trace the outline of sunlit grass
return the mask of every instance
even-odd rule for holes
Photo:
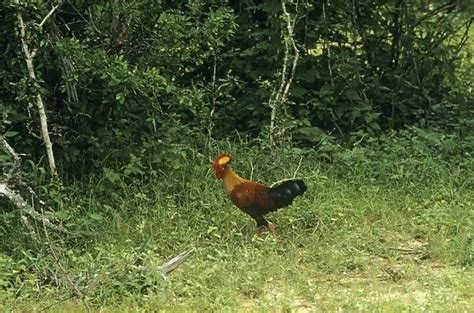
[[[110,311],[130,311],[148,309],[209,311],[234,310],[262,311],[275,310],[320,311],[402,311],[467,311],[474,306],[472,260],[473,256],[472,237],[473,195],[472,161],[464,160],[453,162],[427,155],[402,158],[398,156],[367,149],[339,152],[332,163],[322,163],[314,153],[288,153],[279,157],[271,157],[265,152],[245,148],[231,147],[236,155],[234,169],[243,175],[268,183],[294,174],[305,179],[309,187],[307,193],[290,207],[270,215],[269,219],[275,223],[280,236],[279,240],[254,238],[255,223],[236,209],[225,197],[221,184],[210,174],[206,160],[188,158],[184,166],[146,185],[131,184],[125,189],[110,189],[121,201],[107,202],[108,194],[91,192],[88,197],[72,199],[78,210],[69,218],[76,221],[72,228],[79,238],[57,246],[68,270],[90,307]],[[86,307],[75,297],[70,298],[70,286],[64,283],[58,285],[44,283],[41,274],[31,275],[29,284],[15,284],[0,298],[6,310],[30,311],[44,309],[55,312],[84,312]],[[162,262],[190,247],[197,249],[195,255],[170,276],[170,282],[167,288],[156,270]],[[46,255],[37,261],[39,269],[53,267]],[[104,190],[104,186],[96,185],[97,190]]]

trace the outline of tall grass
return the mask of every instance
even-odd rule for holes
[[[0,299],[6,309],[25,310],[32,308],[55,310],[83,310],[83,304],[71,290],[71,280],[92,307],[116,310],[147,308],[213,310],[232,309],[265,310],[270,308],[357,309],[393,310],[424,307],[436,310],[457,308],[466,309],[474,302],[470,292],[473,256],[472,224],[474,179],[472,159],[459,154],[452,155],[424,142],[407,143],[404,139],[389,139],[385,142],[369,143],[364,147],[342,148],[336,145],[331,146],[329,157],[321,157],[320,151],[288,147],[279,151],[258,148],[250,143],[217,142],[213,152],[230,151],[235,157],[233,168],[243,176],[267,183],[295,175],[304,179],[309,190],[290,207],[269,215],[280,235],[280,240],[254,238],[255,223],[227,201],[220,182],[215,179],[210,171],[207,157],[191,149],[179,155],[168,168],[147,181],[123,175],[75,183],[58,202],[57,214],[73,234],[64,238],[53,238],[53,246],[25,241],[25,235],[12,215],[3,215],[1,239],[4,243],[0,258]],[[191,246],[197,253],[173,275],[168,288],[157,270],[162,262]],[[55,251],[67,275],[58,267],[57,260],[51,256],[51,248]]]

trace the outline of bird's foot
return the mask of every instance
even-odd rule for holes
[[[271,235],[275,240],[279,238],[278,237],[275,227],[273,223],[269,222],[268,224],[268,228],[269,232]]]
[[[270,223],[268,223],[268,226],[266,226],[262,225],[258,227],[256,233],[257,237],[262,238],[263,238],[264,234],[268,232],[275,240],[278,239],[274,224]]]
[[[265,228],[267,228],[263,225],[262,225],[258,227],[256,233],[256,234],[258,238],[262,238],[266,230]]]

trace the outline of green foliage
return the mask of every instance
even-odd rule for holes
[[[151,166],[147,155],[160,153],[165,160],[172,151],[163,147],[194,131],[209,135],[198,140],[227,137],[236,130],[255,137],[264,131],[269,119],[268,101],[283,58],[281,5],[276,0],[259,4],[248,1],[227,5],[205,0],[186,4],[151,2],[101,3],[72,2],[62,5],[41,28],[36,27],[50,9],[43,1],[23,2],[20,7],[3,5],[0,12],[5,21],[2,27],[2,45],[6,48],[0,71],[6,75],[0,90],[2,111],[1,129],[19,132],[13,144],[22,151],[31,153],[37,163],[43,156],[37,140],[30,135],[40,133],[33,99],[39,91],[45,98],[58,162],[64,174],[80,168],[72,176],[86,175],[92,171],[100,171],[105,158],[107,167],[117,169],[132,161],[131,154],[141,160],[143,168]],[[471,47],[465,45],[469,33],[468,6],[441,8],[430,13],[420,2],[395,1],[385,3],[373,2],[322,1],[315,3],[287,4],[293,17],[304,16],[295,26],[295,36],[301,57],[281,122],[291,137],[305,145],[323,145],[326,140],[354,144],[363,138],[379,135],[383,130],[417,126],[454,131],[466,138],[472,128],[472,62],[468,61]],[[32,82],[26,79],[24,61],[16,31],[16,12],[22,13],[32,37],[31,48],[39,48],[35,63],[38,81]]]
[[[240,308],[266,311],[275,304],[290,311],[300,306],[329,311],[344,310],[466,310],[472,306],[465,285],[473,263],[472,214],[474,127],[472,42],[472,1],[344,1],[286,2],[290,16],[296,20],[294,32],[300,58],[287,101],[277,119],[285,135],[275,148],[265,138],[270,117],[268,101],[279,78],[284,56],[283,32],[286,26],[280,1],[129,1],[71,1],[58,3],[59,7],[40,27],[53,2],[34,1],[0,3],[0,76],[0,132],[23,158],[22,174],[71,234],[47,236],[40,225],[33,226],[40,241],[32,241],[13,207],[1,199],[0,232],[0,304],[8,310],[45,310],[72,295],[71,306],[77,310],[77,287],[94,308],[131,309],[155,308],[214,310]],[[283,237],[281,242],[253,239],[254,223],[230,206],[209,168],[209,156],[226,151],[236,155],[235,167],[244,175],[268,183],[297,174],[306,180],[310,190],[294,207],[271,215]],[[52,140],[62,182],[50,182],[34,98],[40,93],[45,101]],[[156,270],[159,264],[190,246],[198,248],[195,257],[173,276],[168,303],[163,300],[164,282]],[[36,81],[29,79],[18,35],[17,12],[23,15],[31,49],[38,49],[34,62]],[[389,298],[397,288],[427,295],[421,300],[405,292],[398,298],[381,302],[366,286],[375,286]],[[1,151],[0,168],[9,169],[11,158]],[[446,265],[446,272],[434,272],[438,264]]]
[[[453,118],[459,114],[459,106],[446,104],[456,85],[453,80],[460,49],[465,43],[461,38],[470,24],[459,25],[460,15],[448,14],[439,19],[430,16],[425,11],[421,11],[417,2],[397,1],[382,4],[374,1],[350,2],[337,1],[325,7],[325,16],[317,6],[312,14],[319,14],[320,22],[314,21],[306,35],[313,40],[314,46],[307,46],[309,53],[303,60],[297,77],[302,77],[297,83],[296,102],[304,104],[300,117],[306,117],[311,124],[327,130],[335,129],[337,135],[341,136],[362,130],[371,135],[387,128],[397,128],[409,125],[427,126],[434,118],[443,116],[442,120],[436,119],[435,125],[447,126],[447,115]],[[464,95],[472,94],[469,90]],[[437,114],[443,109],[444,114]],[[473,81],[471,76],[467,81]]]
[[[0,297],[1,302],[7,301],[9,299],[16,298],[20,301],[31,297],[36,291],[36,285],[38,282],[38,277],[36,273],[31,270],[31,261],[26,254],[21,260],[16,260],[8,255],[0,254],[0,290],[2,290]]]
[[[57,157],[64,174],[72,169],[80,169],[71,176],[79,176],[100,169],[103,165],[102,160],[107,159],[107,166],[115,168],[124,166],[129,162],[138,163],[137,158],[143,158],[143,165],[157,164],[147,157],[160,151],[153,159],[165,159],[174,153],[163,148],[180,137],[189,136],[195,128],[200,130],[208,126],[208,118],[211,108],[208,102],[210,76],[201,70],[210,65],[209,60],[214,59],[218,62],[226,42],[232,37],[235,28],[234,15],[230,9],[201,2],[175,7],[166,7],[153,1],[144,5],[134,2],[112,5],[107,2],[92,5],[78,2],[63,5],[78,14],[70,14],[62,10],[52,15],[44,33],[38,33],[38,41],[47,39],[38,51],[36,60],[38,82],[28,82],[24,72],[10,73],[6,80],[10,83],[2,89],[3,128],[18,131],[20,135],[12,145],[17,146],[22,145],[28,152],[40,151],[28,132],[39,133],[39,125],[32,116],[36,108],[31,104],[39,89],[44,96],[48,105],[48,115]],[[15,19],[11,19],[11,24],[5,25],[8,37],[15,39],[16,47],[11,46],[6,61],[25,69],[18,40],[15,36]],[[28,25],[38,23],[37,18],[48,12],[43,3],[25,3],[26,7],[38,10],[36,15],[25,14],[24,18]],[[6,16],[13,16],[18,8],[11,7],[1,13]],[[1,71],[7,71],[13,66],[6,62]],[[13,105],[15,100],[25,105],[18,108]]]

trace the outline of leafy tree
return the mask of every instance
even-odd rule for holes
[[[45,98],[55,152],[62,172],[76,176],[105,168],[135,168],[138,175],[149,172],[143,168],[161,168],[179,149],[169,147],[187,137],[192,145],[198,140],[203,148],[214,138],[226,137],[238,130],[254,137],[264,133],[270,123],[271,111],[269,100],[279,79],[285,55],[285,22],[281,1],[228,1],[201,0],[185,3],[166,1],[72,1],[57,3],[58,8],[44,24],[41,31],[36,31],[34,22],[48,13],[55,1],[21,1],[28,27],[41,47],[37,54],[37,83],[28,80],[20,47],[20,39],[15,31],[15,13],[18,8],[10,3],[1,5],[0,14],[4,22],[0,27],[3,56],[0,67],[4,79],[0,86],[2,113],[1,131],[16,136],[12,144],[31,155],[33,160],[42,160],[41,141],[34,137],[39,133],[39,123],[30,117],[36,115],[33,99],[38,92]],[[299,59],[279,123],[290,136],[304,144],[314,145],[331,134],[331,138],[353,143],[364,136],[375,136],[388,129],[397,129],[412,125],[452,129],[453,125],[466,128],[470,121],[472,92],[467,87],[472,78],[462,61],[471,24],[472,2],[432,1],[321,0],[313,2],[295,1],[286,3],[290,16],[296,17],[293,38],[299,53]]]

